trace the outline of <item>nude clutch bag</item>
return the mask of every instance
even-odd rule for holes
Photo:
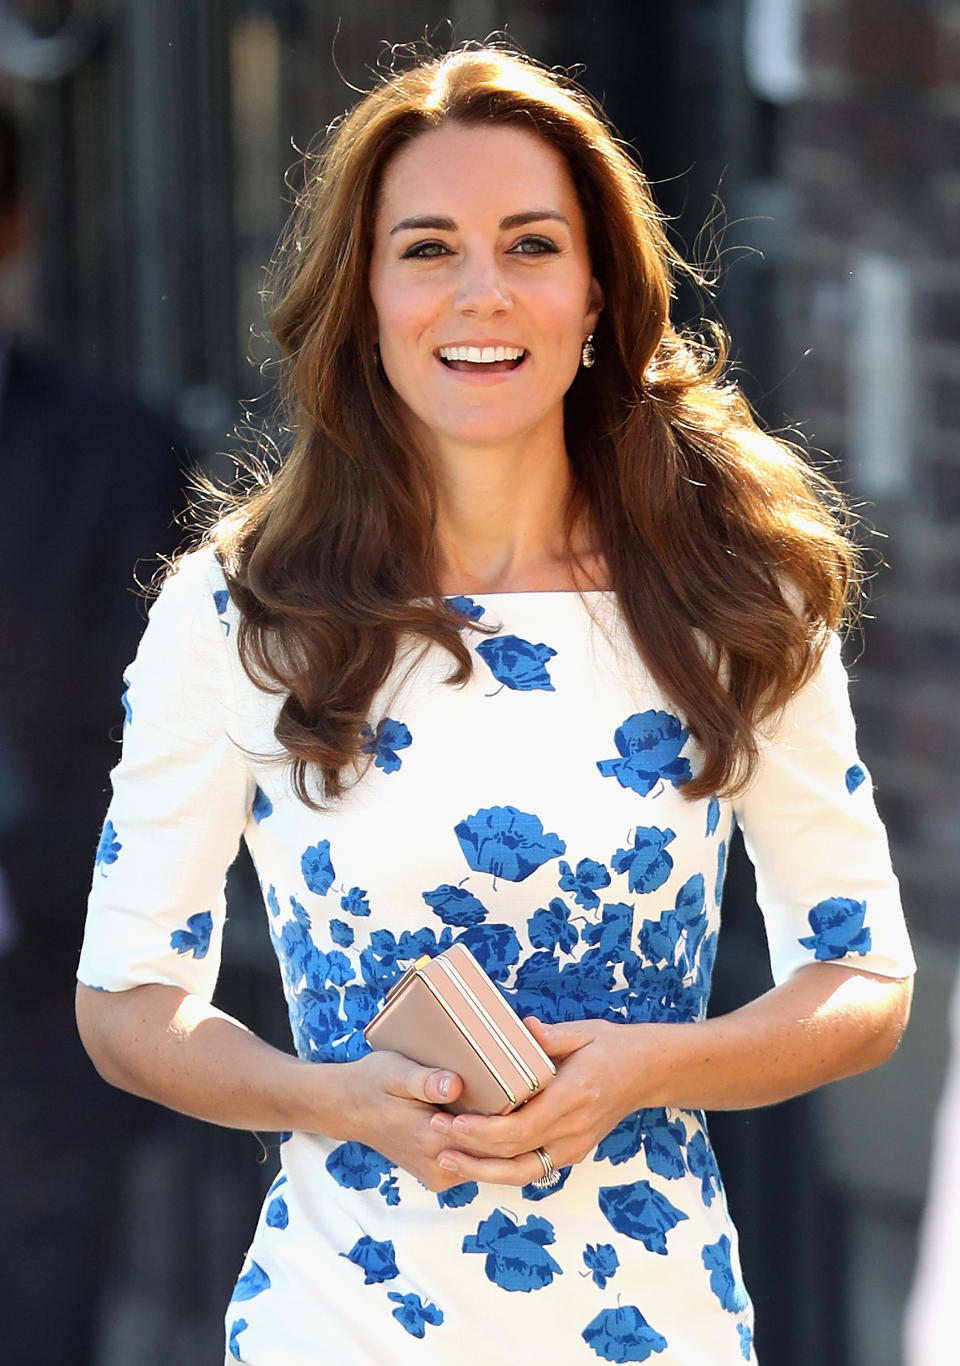
[[[423,1066],[447,1068],[461,1077],[465,1086],[459,1099],[445,1107],[455,1113],[508,1114],[543,1088],[557,1074],[554,1065],[465,945],[456,942],[438,956],[421,955],[388,992],[383,1006],[363,1032],[372,1049],[396,1051]]]

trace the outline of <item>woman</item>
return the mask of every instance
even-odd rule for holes
[[[856,565],[828,486],[758,428],[719,364],[669,325],[672,254],[644,181],[584,94],[516,55],[462,49],[396,76],[364,99],[332,134],[291,227],[274,330],[284,352],[293,449],[274,479],[237,504],[165,583],[128,681],[126,742],[98,855],[77,1006],[84,1042],[107,1080],[216,1123],[286,1133],[281,1164],[227,1315],[227,1360],[281,1366],[324,1360],[347,1363],[660,1361],[675,1366],[753,1361],[750,1308],[701,1109],[764,1105],[883,1061],[906,1020],[912,962],[870,786],[858,761],[836,639]],[[465,940],[558,1065],[556,1081],[511,1117],[451,1116],[460,1078],[367,1048],[360,1033],[410,958]],[[223,922],[222,880],[243,834],[258,866],[299,1058],[269,1048],[210,1006]],[[741,1011],[705,1021],[726,849],[736,819],[756,861],[777,987]]]

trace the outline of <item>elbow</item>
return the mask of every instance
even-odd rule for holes
[[[110,1018],[113,1011],[111,998],[114,994],[96,990],[78,982],[75,1001],[75,1017],[80,1040],[98,1075],[107,1083],[120,1089],[130,1089],[110,1043],[111,1037],[117,1032],[111,1027]]]
[[[865,1071],[882,1065],[891,1059],[899,1046],[909,1021],[913,990],[913,977],[892,982],[889,986],[889,998],[884,1009],[874,1020],[866,1042],[861,1070]]]

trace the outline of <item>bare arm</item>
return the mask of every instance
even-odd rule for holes
[[[785,983],[731,1014],[699,1023],[620,1024],[603,1021],[583,1021],[547,1027],[528,1019],[540,1042],[558,1064],[558,1079],[517,1113],[502,1118],[438,1114],[431,1123],[449,1145],[439,1156],[440,1165],[458,1178],[524,1184],[542,1174],[534,1149],[545,1147],[558,1167],[581,1160],[620,1120],[637,1109],[665,1106],[691,1110],[752,1108],[785,1099],[881,1063],[894,1051],[909,1014],[912,980],[893,980],[826,963],[806,966]]]
[[[316,1063],[303,1061],[265,1043],[236,1020],[177,987],[149,984],[110,994],[79,985],[77,991],[77,1019],[82,1041],[101,1076],[112,1084],[186,1114],[228,1127],[268,1131],[299,1130],[320,1133],[337,1140],[357,1139],[380,1151],[436,1191],[456,1183],[435,1165],[442,1140],[428,1125],[436,1106],[457,1097],[462,1083],[454,1073],[421,1067],[394,1053],[372,1053],[354,1063]]]

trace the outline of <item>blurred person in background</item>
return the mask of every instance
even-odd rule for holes
[[[956,976],[950,1010],[951,1051],[934,1130],[931,1171],[913,1285],[905,1316],[905,1366],[943,1366],[958,1355],[957,1297],[960,1286],[960,1142],[960,973]]]
[[[134,569],[137,558],[173,548],[172,519],[183,503],[181,437],[174,424],[116,386],[85,374],[72,364],[29,347],[17,337],[25,261],[30,257],[33,216],[23,185],[22,145],[16,118],[0,107],[0,684],[0,1356],[5,1366],[90,1366],[100,1280],[114,1208],[111,1198],[132,1133],[157,1115],[129,1096],[104,1088],[76,1040],[72,1002],[75,959],[83,926],[77,903],[86,893],[108,768],[122,722],[118,683],[143,622]]]
[[[869,778],[858,759],[838,636],[858,574],[836,492],[788,446],[761,432],[719,358],[670,323],[673,274],[686,268],[669,245],[647,184],[592,101],[572,84],[506,51],[465,48],[387,78],[336,126],[306,185],[286,242],[273,330],[284,354],[291,453],[271,477],[235,497],[163,585],[129,676],[124,747],[96,859],[76,1004],[83,1040],[108,1081],[226,1127],[283,1131],[282,1160],[227,1313],[227,1364],[410,1363],[661,1361],[666,1366],[755,1362],[750,1303],[702,1111],[769,1104],[882,1062],[896,1046],[908,1012],[913,962]],[[367,1046],[362,1032],[409,961],[456,939],[470,947],[558,1065],[554,1082],[511,1116],[453,1115],[461,1078]],[[225,923],[224,876],[244,837],[257,865],[298,1057],[274,1049],[211,1005]],[[736,820],[756,864],[777,986],[742,1009],[705,1019],[729,839]]]

